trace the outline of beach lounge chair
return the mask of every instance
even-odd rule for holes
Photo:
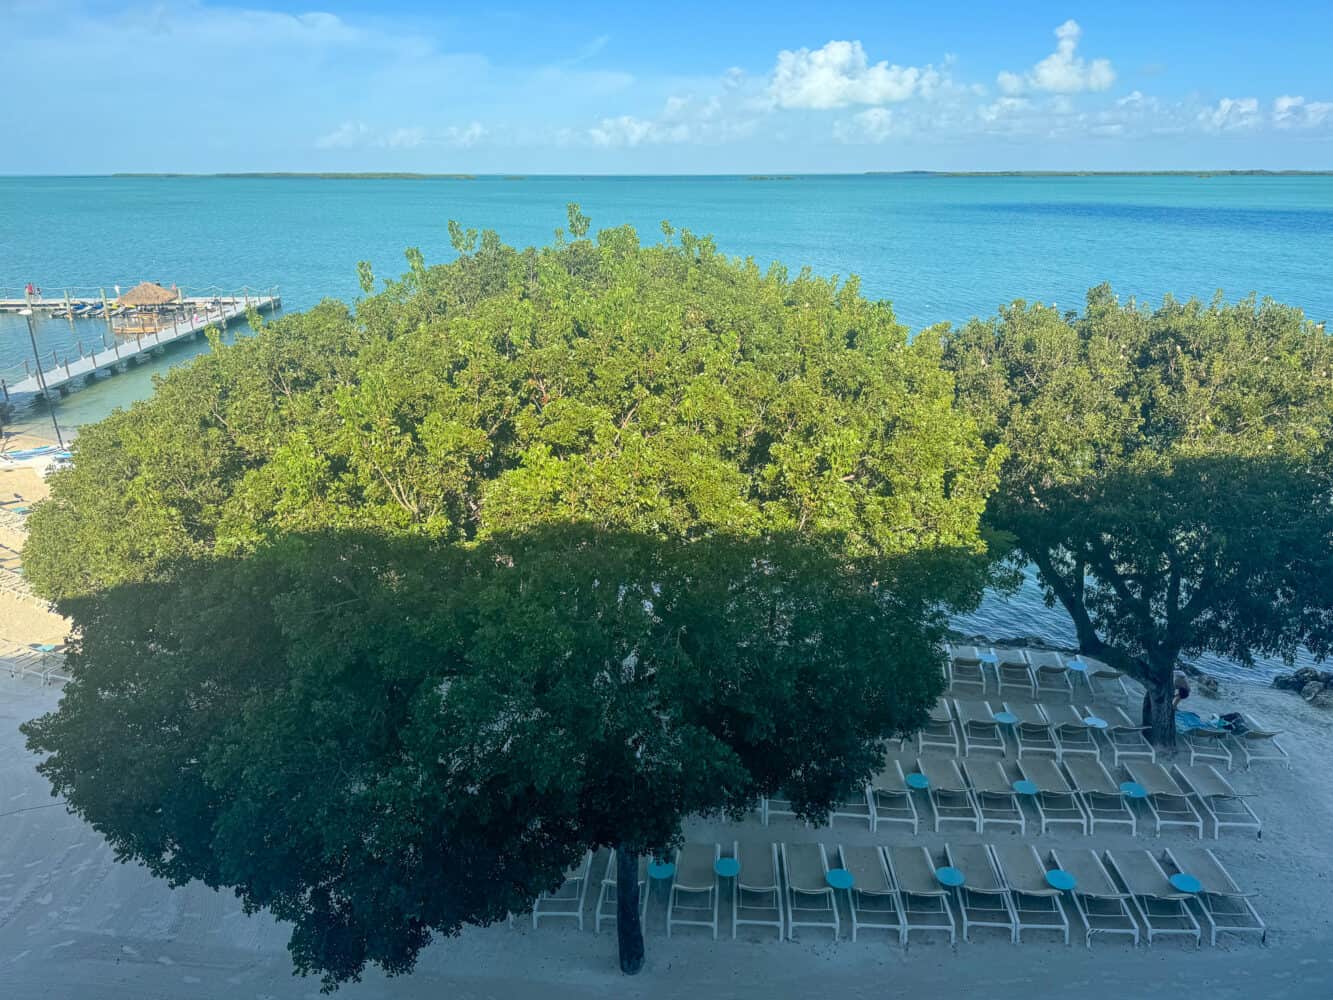
[[[788,924],[788,940],[793,939],[795,928],[799,926],[830,928],[836,941],[840,930],[840,921],[834,893],[826,878],[829,867],[824,846],[818,843],[784,844],[780,848],[786,888],[785,901]]]
[[[987,684],[984,667],[980,657],[981,652],[976,646],[948,644],[947,678],[950,688],[956,691],[961,688],[974,688],[978,694],[984,694]]]
[[[1047,755],[1054,759],[1059,759],[1060,749],[1056,739],[1055,730],[1042,706],[1036,703],[1020,703],[1006,702],[1003,706],[1004,710],[1015,716],[1018,720],[1013,729],[1017,745],[1017,755],[1020,760],[1026,755]]]
[[[871,787],[867,784],[861,787],[860,794],[854,794],[850,797],[835,804],[829,815],[829,826],[833,825],[835,820],[839,818],[847,818],[866,823],[872,832],[875,828],[875,807],[872,797]]]
[[[1179,891],[1170,883],[1168,875],[1150,852],[1145,850],[1128,850],[1113,854],[1109,850],[1103,854],[1107,867],[1120,881],[1130,895],[1130,903],[1144,929],[1149,947],[1155,936],[1178,935],[1193,938],[1197,948],[1201,941],[1201,929],[1187,904],[1190,894]]]
[[[1108,722],[1108,727],[1103,733],[1113,754],[1113,767],[1118,767],[1122,759],[1143,759],[1152,762],[1156,761],[1156,751],[1146,737],[1144,728],[1133,720],[1124,710],[1117,706],[1113,706],[1103,712]],[[1088,715],[1094,714],[1090,706],[1085,709]]]
[[[917,762],[917,768],[929,781],[929,795],[934,811],[934,832],[938,833],[942,822],[959,822],[969,825],[977,832],[981,831],[980,815],[969,786],[960,772],[957,761],[951,758],[922,756]]]
[[[1099,759],[1100,753],[1091,728],[1083,720],[1087,712],[1082,713],[1072,705],[1051,705],[1042,707],[1054,728],[1059,755],[1062,761],[1072,756],[1081,755]]]
[[[938,881],[935,874],[936,867],[927,849],[919,846],[892,846],[884,849],[893,881],[899,891],[900,907],[904,922],[902,938],[905,947],[913,931],[926,932],[943,931],[948,933],[951,946],[956,942],[956,925],[947,901],[950,891]]]
[[[1160,834],[1163,827],[1171,826],[1194,830],[1199,838],[1203,838],[1203,819],[1192,804],[1188,794],[1161,764],[1146,761],[1130,760],[1124,766],[1132,781],[1142,785],[1149,795],[1142,800],[1154,820],[1156,832]]]
[[[1187,729],[1182,735],[1183,741],[1191,756],[1189,762],[1192,766],[1200,761],[1222,763],[1230,770],[1234,762],[1231,746],[1231,736],[1230,731],[1204,726]]]
[[[995,665],[998,692],[1003,695],[1006,689],[1025,693],[1032,698],[1036,699],[1036,681],[1025,651],[1021,649],[1007,649],[1001,648],[994,651],[998,661]]]
[[[763,798],[760,804],[761,821],[764,826],[768,826],[771,819],[775,817],[785,816],[796,817],[796,813],[787,792],[781,790],[776,796]]]
[[[905,928],[896,887],[891,876],[882,848],[867,846],[847,847],[839,845],[837,850],[840,866],[852,874],[853,884],[848,892],[852,924],[851,937],[855,942],[860,928],[884,929],[894,932],[902,945]]]
[[[593,853],[587,850],[580,862],[566,871],[563,883],[556,891],[540,893],[533,907],[532,916],[533,928],[537,927],[540,919],[563,918],[575,919],[579,930],[583,929],[583,913],[590,876]]]
[[[1230,743],[1234,755],[1240,758],[1245,769],[1249,768],[1253,762],[1277,762],[1290,769],[1290,758],[1288,752],[1276,741],[1280,731],[1270,729],[1248,715],[1243,715],[1241,720],[1246,729],[1238,734],[1233,734]]]
[[[986,845],[946,845],[944,849],[945,864],[962,871],[964,878],[963,884],[955,887],[955,897],[962,922],[963,941],[969,941],[972,926],[1001,928],[1006,931],[1012,944],[1016,939],[1016,919],[1010,902],[1008,890],[991,853]]]
[[[1071,672],[1058,652],[1042,650],[1028,650],[1028,659],[1035,681],[1035,697],[1040,698],[1048,696],[1056,700],[1073,700],[1073,688]]]
[[[928,750],[943,750],[956,755],[959,751],[959,741],[958,730],[949,703],[941,697],[932,708],[925,726],[917,733],[918,752],[924,753]]]
[[[1031,781],[1039,787],[1038,795],[1032,797],[1040,819],[1040,833],[1045,834],[1052,825],[1069,824],[1076,826],[1085,836],[1088,832],[1088,818],[1080,799],[1055,761],[1037,756],[1017,763],[1018,772],[1024,780]]]
[[[990,850],[1004,883],[1010,892],[1010,900],[1015,921],[1014,940],[1020,944],[1023,930],[1054,931],[1063,935],[1064,944],[1069,945],[1069,921],[1059,900],[1060,892],[1046,881],[1047,868],[1032,845],[1012,843],[990,846]]]
[[[1002,757],[1006,751],[1000,723],[996,721],[990,706],[987,702],[954,699],[955,718],[958,722],[962,740],[962,756],[967,757],[974,749],[999,753]]]
[[[914,836],[919,832],[919,816],[911,791],[905,783],[905,778],[900,761],[893,757],[886,757],[884,764],[878,774],[871,780],[870,793],[873,810],[872,817],[872,830],[877,830],[882,825],[899,823],[909,827]]]
[[[618,918],[617,873],[617,852],[613,849],[609,854],[595,909],[595,931],[599,934],[604,923],[614,924]],[[648,897],[647,868],[649,858],[641,853],[638,859],[639,909],[640,922],[645,919]]]
[[[1098,759],[1076,756],[1064,758],[1061,765],[1080,797],[1089,822],[1089,832],[1095,835],[1098,824],[1109,825],[1123,824],[1129,827],[1131,834],[1137,834],[1137,816],[1127,803],[1119,786]]]
[[[1094,699],[1101,695],[1118,693],[1127,703],[1130,697],[1123,673],[1100,661],[1086,657],[1079,657],[1089,666],[1084,676]]]
[[[1221,774],[1210,765],[1177,765],[1173,769],[1174,775],[1183,788],[1193,797],[1199,810],[1213,822],[1214,837],[1219,839],[1221,827],[1229,827],[1254,831],[1257,838],[1262,836],[1262,825],[1260,820],[1245,800]]]
[[[1051,851],[1049,856],[1054,867],[1068,872],[1076,880],[1070,895],[1086,929],[1085,943],[1089,948],[1095,934],[1127,934],[1137,946],[1141,934],[1128,906],[1129,894],[1114,883],[1100,857],[1092,850],[1078,849],[1072,850]]]
[[[1000,761],[962,761],[964,776],[971,788],[978,813],[978,828],[983,833],[987,825],[1015,825],[1021,834],[1026,832],[1026,819],[1020,803],[1020,795],[1014,790],[1012,781],[1007,775]]]
[[[720,847],[716,844],[686,844],[675,853],[675,869],[668,902],[666,921],[667,936],[671,937],[673,926],[701,926],[710,928],[716,940],[718,928],[719,895],[715,865],[720,855]]]
[[[1194,898],[1193,903],[1209,928],[1210,942],[1215,947],[1219,931],[1241,934],[1257,934],[1262,944],[1266,939],[1266,925],[1250,901],[1252,894],[1242,890],[1212,851],[1203,847],[1191,848],[1180,847],[1165,851],[1163,867],[1168,875],[1183,872],[1194,876],[1202,886],[1201,890]]]
[[[739,841],[733,844],[733,856],[739,861],[740,871],[733,880],[732,911],[732,936],[734,940],[739,925],[753,925],[776,928],[779,941],[785,934],[785,916],[779,872],[779,852],[777,843]]]

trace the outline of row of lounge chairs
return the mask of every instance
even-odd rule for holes
[[[1077,686],[1085,686],[1090,694],[1115,693],[1128,700],[1129,695],[1123,674],[1102,662],[1085,658],[1068,661],[1059,652],[1013,648],[982,647],[949,644],[945,678],[953,689],[972,688],[983,694],[991,687],[1001,696],[1006,691],[1023,693],[1034,699],[1046,694],[1073,700]],[[1070,669],[1070,661],[1082,669]]]
[[[1012,747],[1016,757],[1043,755],[1062,760],[1077,754],[1097,758],[1108,752],[1114,767],[1129,759],[1157,760],[1156,750],[1146,738],[1144,727],[1117,705],[1099,709],[1088,706],[940,698],[932,709],[925,726],[915,735],[918,751],[941,750],[967,757],[976,751],[1008,755]],[[1183,742],[1190,764],[1216,762],[1233,769],[1239,764],[1247,768],[1255,761],[1277,761],[1289,767],[1288,753],[1276,742],[1277,733],[1246,722],[1246,730],[1238,735],[1215,729],[1194,729],[1183,735]]]
[[[864,930],[886,930],[906,948],[911,934],[945,933],[953,945],[960,929],[965,942],[975,928],[998,928],[1019,944],[1024,932],[1055,932],[1068,944],[1072,926],[1062,896],[1083,924],[1087,946],[1096,934],[1126,935],[1136,944],[1165,935],[1185,935],[1199,944],[1205,927],[1214,946],[1221,931],[1266,936],[1266,924],[1216,855],[1204,848],[1176,848],[1159,852],[1081,850],[1039,853],[1031,844],[947,845],[936,855],[924,846],[838,846],[831,852],[821,843],[762,843],[743,841],[730,845],[737,873],[730,881],[732,938],[745,925],[773,928],[779,937],[793,938],[798,928],[825,929],[840,937],[844,921],[839,894],[844,895],[852,941]],[[688,844],[677,852],[667,905],[666,930],[682,925],[708,927],[717,938],[724,879],[715,872],[722,851],[718,844]],[[583,910],[592,874],[593,855],[589,852],[557,892],[541,896],[533,912],[534,927],[541,918],[567,917],[583,928]],[[595,909],[597,930],[615,919],[615,852],[610,853]],[[646,907],[649,886],[646,860],[638,871],[642,904]]]
[[[1169,770],[1155,761],[1130,760],[1123,766],[1129,782],[1118,781],[1097,758],[1072,756],[1061,762],[1041,757],[1013,762],[967,760],[925,755],[917,759],[911,780],[899,759],[890,755],[862,796],[837,805],[830,818],[834,823],[841,818],[866,822],[872,833],[886,826],[901,825],[918,835],[923,818],[916,797],[924,794],[930,802],[936,834],[944,823],[961,823],[982,834],[987,827],[1011,825],[1026,836],[1031,812],[1040,835],[1060,826],[1071,826],[1085,835],[1095,835],[1100,827],[1122,827],[1137,835],[1140,817],[1132,802],[1140,800],[1156,834],[1169,827],[1192,828],[1200,839],[1209,834],[1219,839],[1223,828],[1262,833],[1262,822],[1240,793],[1211,765],[1175,765]],[[796,815],[789,801],[777,798],[761,803],[761,820],[766,826],[774,816]]]

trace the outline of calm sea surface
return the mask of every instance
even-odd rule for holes
[[[178,178],[0,178],[0,297],[17,297],[31,281],[49,298],[153,280],[194,290],[280,287],[286,309],[302,309],[325,297],[354,298],[358,293],[355,263],[368,258],[380,277],[405,271],[403,248],[417,245],[430,263],[450,260],[447,220],[495,230],[512,245],[544,244],[565,221],[565,203],[576,200],[598,228],[631,223],[646,243],[660,239],[660,221],[714,236],[722,252],[829,274],[860,276],[865,294],[891,300],[900,319],[915,330],[937,322],[960,322],[1020,297],[1077,309],[1089,287],[1108,280],[1120,295],[1156,303],[1164,296],[1238,299],[1253,292],[1301,307],[1314,320],[1333,319],[1333,177],[986,178],[822,176],[775,180],[720,177],[367,180]],[[61,426],[73,429],[151,392],[151,375],[208,348],[192,340],[150,363],[75,391],[55,407]],[[998,635],[1031,635],[1072,643],[1072,633],[1062,612],[1047,610],[1032,585],[1010,600],[992,599],[959,626]],[[38,321],[39,350],[45,360],[104,338],[104,322],[44,319]],[[0,375],[13,381],[31,352],[22,318],[0,314]],[[18,426],[50,427],[47,411],[20,407]],[[1235,675],[1230,664],[1203,661],[1200,665]]]

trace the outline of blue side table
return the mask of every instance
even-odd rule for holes
[[[909,788],[917,790],[927,790],[930,786],[928,778],[923,774],[916,772],[905,775],[905,783]]]
[[[740,864],[737,858],[718,858],[714,864],[714,870],[717,875],[724,878],[731,877],[735,877],[740,872]]]
[[[1196,894],[1200,892],[1202,888],[1200,881],[1195,877],[1187,873],[1182,872],[1170,876],[1169,881],[1174,888],[1183,893]]]
[[[1072,659],[1065,662],[1068,669],[1082,673],[1086,673],[1089,669],[1089,665],[1085,662],[1079,659]]]
[[[1075,888],[1076,882],[1075,878],[1069,873],[1061,869],[1055,869],[1047,872],[1045,878],[1047,883],[1057,890],[1064,891],[1069,891]]]
[[[850,889],[854,883],[854,879],[851,873],[845,869],[837,868],[829,870],[826,874],[826,880],[829,886],[835,889]]]
[[[978,654],[978,661],[982,663],[994,666],[998,664],[998,656],[992,652],[984,652]]]
[[[1146,788],[1137,782],[1128,781],[1120,784],[1120,789],[1123,795],[1132,799],[1145,799],[1149,796]]]
[[[672,878],[675,872],[676,867],[674,863],[654,859],[648,866],[648,874],[651,879],[662,881]]]
[[[1015,792],[1022,795],[1033,796],[1039,794],[1040,788],[1036,783],[1029,780],[1024,779],[1013,782],[1012,787]]]
[[[959,869],[949,866],[936,868],[935,873],[937,881],[941,884],[948,887],[955,887],[962,886],[965,881],[965,876]]]
[[[999,723],[1006,725],[1014,725],[1018,723],[1018,717],[1013,713],[1005,711],[1001,711],[993,715],[994,720]]]
[[[1082,720],[1087,727],[1102,730],[1108,728],[1108,724],[1106,720],[1096,716],[1089,715]]]

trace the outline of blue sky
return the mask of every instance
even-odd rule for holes
[[[0,0],[0,93],[6,95],[7,136],[0,144],[0,173],[78,174],[119,171],[386,170],[440,172],[605,173],[848,172],[913,169],[1048,169],[1333,168],[1333,68],[1326,49],[1333,32],[1333,3],[1061,2],[695,3],[461,4],[274,0],[229,5],[191,0],[121,3],[104,0]]]

